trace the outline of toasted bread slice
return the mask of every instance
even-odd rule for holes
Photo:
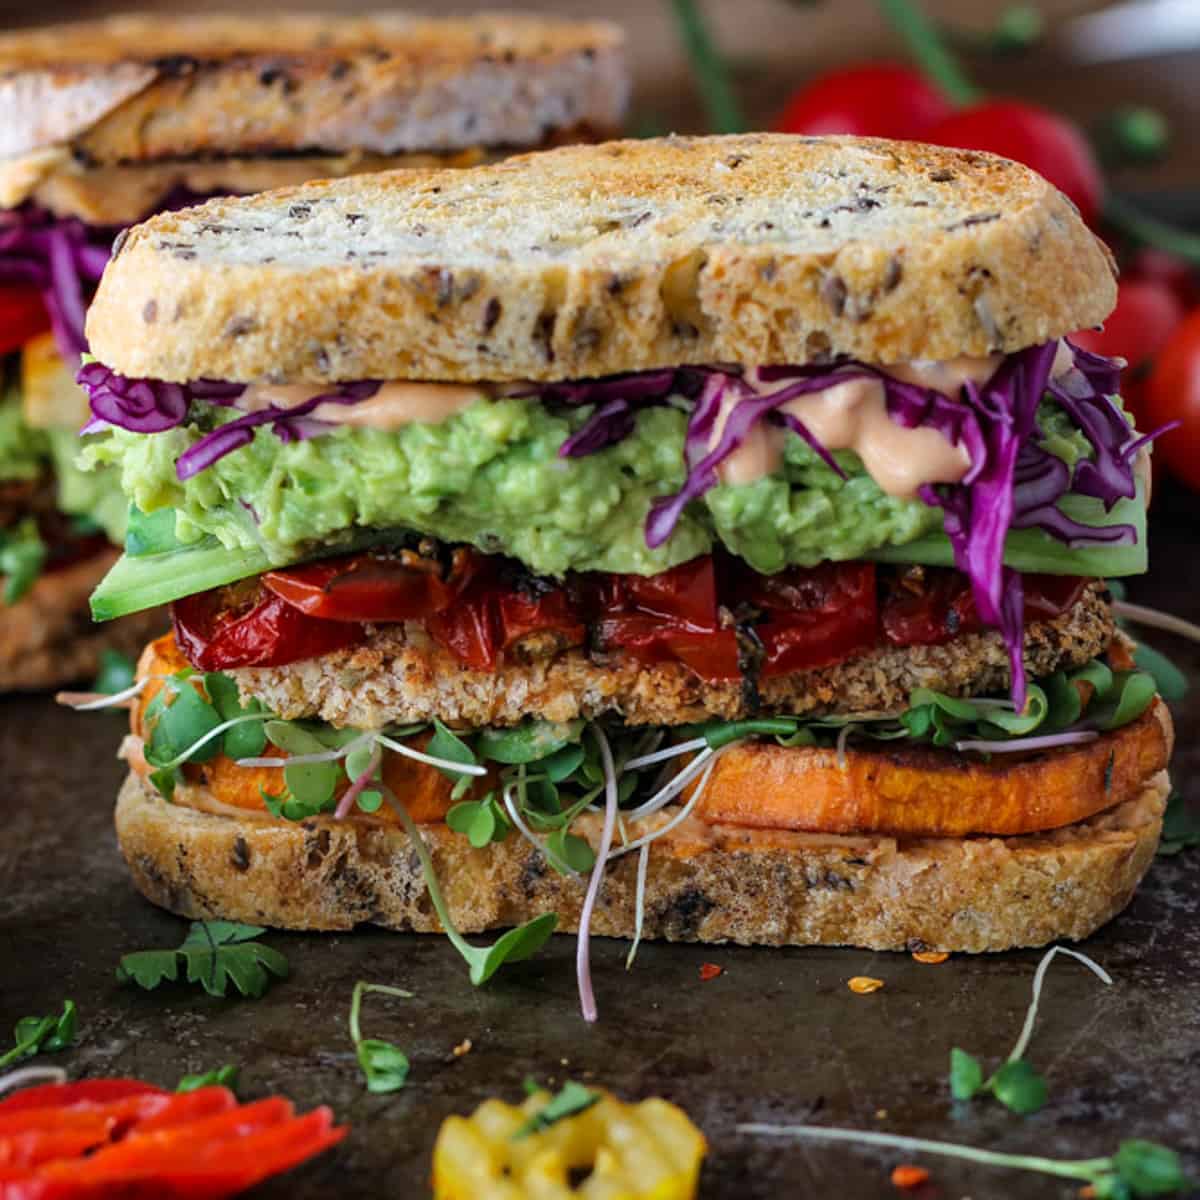
[[[500,15],[439,19],[395,12],[355,18],[293,13],[264,17],[223,15],[178,17],[128,16],[0,36],[0,159],[66,144],[87,162],[104,165],[204,156],[358,150],[383,154],[489,146],[538,146],[552,130],[586,124],[603,134],[619,127],[629,90],[619,29],[605,22],[572,22],[537,16]]]
[[[897,839],[762,831],[690,820],[651,844],[645,892],[645,936],[667,940],[779,945],[848,944],[883,950],[995,951],[1087,936],[1128,904],[1157,847],[1169,784],[1165,770],[1145,780],[1132,796],[1095,816],[1054,832],[1007,837]],[[148,783],[131,773],[121,790],[116,809],[117,837],[137,888],[154,902],[186,917],[230,919],[296,929],[337,930],[365,923],[425,932],[439,929],[419,866],[404,831],[367,820],[339,821],[326,817],[291,823],[241,813],[204,811],[163,801]],[[454,922],[466,933],[515,924],[554,910],[564,932],[577,928],[586,881],[557,875],[534,848],[514,837],[479,850],[441,823],[423,827]],[[632,937],[635,925],[637,854],[626,854],[607,870],[591,930],[609,936]],[[586,816],[572,828],[596,844],[598,817]]]
[[[463,172],[412,172],[333,182],[159,216],[131,233],[101,286],[88,326],[93,349],[105,363],[130,376],[321,382],[364,378],[561,379],[683,363],[805,363],[843,354],[879,363],[1014,351],[1101,322],[1116,301],[1114,260],[1063,195],[1027,167],[984,153],[870,139],[754,135],[633,141],[560,149]],[[168,314],[147,337],[142,312]]]

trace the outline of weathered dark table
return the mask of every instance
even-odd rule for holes
[[[757,1141],[734,1133],[737,1122],[808,1120],[960,1140],[990,1147],[1078,1158],[1108,1153],[1123,1136],[1158,1138],[1183,1151],[1195,1176],[1200,1167],[1200,850],[1157,861],[1131,909],[1085,946],[1116,978],[1108,990],[1074,963],[1055,963],[1031,1056],[1049,1077],[1052,1101],[1035,1117],[1020,1119],[990,1103],[956,1112],[945,1087],[948,1051],[956,1043],[994,1061],[1007,1052],[1023,1019],[1036,951],[922,966],[908,958],[848,950],[769,950],[647,945],[627,975],[624,945],[600,939],[593,950],[601,1022],[587,1029],[577,1013],[571,938],[558,938],[539,958],[475,990],[454,950],[439,937],[396,936],[373,930],[342,936],[271,936],[290,958],[292,975],[257,1002],[218,1000],[179,986],[148,993],[116,985],[113,968],[125,951],[178,944],[186,923],[152,908],[131,890],[115,846],[109,814],[122,769],[113,756],[123,725],[117,716],[68,714],[42,697],[4,700],[0,744],[5,818],[0,843],[0,1030],[25,1014],[50,1012],[70,995],[81,1007],[79,1046],[53,1059],[75,1074],[127,1073],[172,1086],[181,1075],[237,1061],[245,1097],[283,1091],[305,1108],[327,1102],[354,1130],[340,1149],[257,1193],[265,1197],[399,1197],[427,1195],[432,1143],[443,1116],[469,1111],[487,1095],[519,1096],[524,1075],[601,1082],[628,1098],[660,1093],[684,1106],[711,1140],[702,1193],[706,1197],[896,1197],[887,1173],[903,1156],[838,1147]],[[1200,503],[1178,491],[1164,491],[1154,513],[1153,575],[1132,585],[1131,598],[1200,620]],[[405,1047],[414,1063],[408,1087],[389,1098],[364,1093],[345,1028],[351,989],[359,978],[401,985],[417,994],[413,1001],[368,998],[364,1029]],[[935,1178],[925,1197],[1069,1197],[1072,1186],[1047,1179],[928,1160]],[[1198,805],[1200,694],[1178,709],[1177,783]],[[845,981],[858,973],[882,977],[887,987],[869,997],[850,994]],[[1200,653],[1162,637],[1156,640],[1200,677]],[[726,968],[723,976],[702,984],[697,967],[709,960]],[[467,1037],[475,1048],[458,1059],[451,1050]]]

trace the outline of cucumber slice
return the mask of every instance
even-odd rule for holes
[[[1004,563],[1021,572],[1087,576],[1100,578],[1142,574],[1148,569],[1145,508],[1140,490],[1137,499],[1120,499],[1110,513],[1105,513],[1101,502],[1089,497],[1067,495],[1059,506],[1072,518],[1097,528],[1126,523],[1136,530],[1136,542],[1131,545],[1097,546],[1073,549],[1037,529],[1011,530],[1006,540]],[[955,565],[952,546],[948,538],[939,532],[903,545],[881,548],[864,556],[877,561],[951,567]]]
[[[127,552],[114,565],[91,596],[91,610],[94,620],[106,621],[264,572],[274,565],[261,549],[228,550],[213,537],[193,546],[176,550],[134,556]]]

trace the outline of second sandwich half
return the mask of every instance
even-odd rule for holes
[[[133,231],[105,275],[87,327],[96,360],[81,372],[103,435],[85,456],[118,469],[134,508],[128,550],[92,599],[102,620],[170,601],[175,632],[144,652],[117,820],[122,847],[140,889],[175,911],[296,927],[491,928],[557,912],[561,925],[626,936],[982,951],[1084,936],[1128,902],[1159,837],[1171,733],[1166,711],[1114,625],[1103,579],[1145,569],[1146,446],[1119,406],[1118,365],[1072,346],[1069,334],[1104,320],[1115,299],[1112,260],[1064,198],[1028,169],[984,154],[876,141],[763,135],[566,148],[486,167],[347,180],[163,215]]]

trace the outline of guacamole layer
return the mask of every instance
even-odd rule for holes
[[[798,436],[789,433],[781,472],[751,484],[718,486],[689,508],[666,545],[652,551],[645,545],[644,524],[652,500],[682,486],[686,412],[666,405],[640,412],[634,434],[610,448],[584,458],[560,459],[559,447],[586,419],[590,408],[552,412],[534,398],[483,401],[439,424],[412,424],[394,432],[344,426],[307,441],[284,443],[266,428],[257,429],[253,441],[183,483],[176,477],[175,460],[204,433],[237,415],[229,410],[197,404],[193,424],[156,435],[115,430],[95,440],[81,455],[82,464],[117,468],[127,497],[144,513],[175,509],[175,538],[186,546],[213,534],[227,549],[260,549],[275,564],[294,561],[349,530],[401,528],[515,557],[537,574],[561,575],[571,569],[653,574],[723,545],[761,572],[857,558],[941,531],[941,510],[882,493],[853,452],[837,452],[845,480],[825,465]],[[1042,416],[1050,447],[1070,459],[1087,446],[1058,407],[1047,403]]]

